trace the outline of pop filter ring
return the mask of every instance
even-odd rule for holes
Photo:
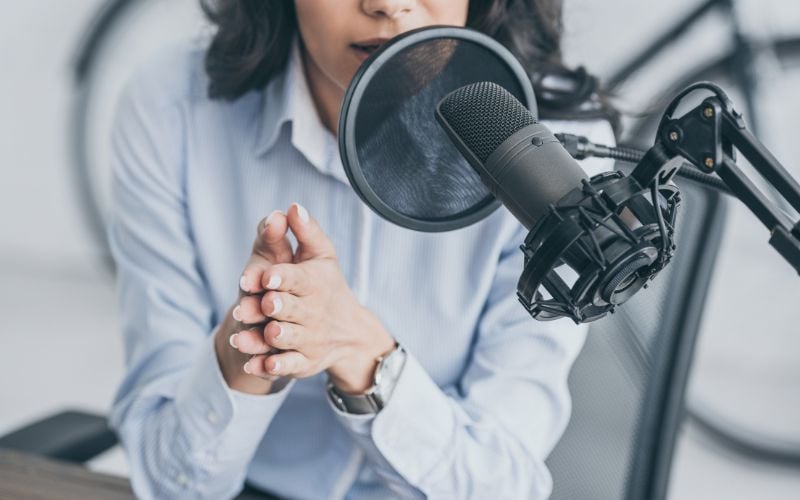
[[[357,112],[363,97],[372,79],[379,70],[397,54],[409,48],[427,41],[445,39],[466,41],[486,49],[498,57],[516,78],[525,98],[525,105],[536,119],[538,113],[532,84],[527,73],[519,61],[501,44],[487,35],[468,28],[449,26],[429,26],[406,32],[397,36],[372,54],[358,69],[346,91],[340,112],[338,128],[339,149],[344,169],[351,186],[362,201],[387,220],[403,227],[417,231],[436,232],[455,230],[472,224],[488,216],[501,205],[499,200],[489,197],[482,207],[478,203],[469,215],[459,215],[428,221],[410,217],[395,210],[382,201],[369,184],[363,172],[359,161],[356,140],[356,126]],[[432,117],[435,110],[431,110]]]

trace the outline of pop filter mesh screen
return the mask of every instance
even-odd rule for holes
[[[492,202],[493,198],[476,173],[455,147],[435,119],[435,110],[439,101],[450,92],[465,85],[481,81],[490,81],[502,86],[523,103],[526,99],[517,77],[506,63],[492,51],[472,41],[449,38],[441,38],[424,41],[400,51],[380,66],[370,80],[358,105],[354,135],[359,165],[366,181],[378,197],[393,210],[418,220],[433,221],[457,218],[470,214]]]

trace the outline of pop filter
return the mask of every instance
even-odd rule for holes
[[[494,82],[512,94],[536,116],[537,112],[532,85],[523,67],[509,51],[492,38],[470,29],[454,27],[427,27],[402,34],[389,41],[364,62],[349,85],[341,109],[338,133],[340,152],[344,169],[353,188],[361,199],[380,216],[396,224],[413,230],[433,232],[462,228],[486,217],[500,205],[436,121],[434,112],[439,101],[452,91],[475,82]]]

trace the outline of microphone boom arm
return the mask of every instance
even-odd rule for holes
[[[779,252],[800,275],[800,220],[794,223],[768,198],[761,192],[736,164],[735,148],[752,164],[759,173],[796,211],[800,212],[800,185],[760,141],[747,130],[741,114],[734,109],[731,101],[721,87],[709,82],[699,82],[688,87],[673,100],[662,117],[653,147],[645,153],[636,149],[625,147],[611,147],[592,143],[585,137],[562,133],[554,134],[571,155],[579,160],[591,157],[608,158],[636,164],[631,176],[642,186],[648,186],[657,180],[660,186],[676,175],[737,198],[749,208],[771,233],[769,244]],[[714,95],[680,117],[673,117],[674,111],[687,95],[698,90],[710,90]]]
[[[800,221],[793,222],[768,198],[753,183],[736,164],[735,150],[739,151],[759,173],[796,211],[800,212],[800,185],[760,141],[747,130],[741,114],[736,111],[724,91],[716,85],[708,82],[701,82],[690,86],[678,95],[667,108],[659,126],[654,146],[636,167],[631,175],[644,185],[653,177],[653,160],[647,161],[650,154],[663,153],[671,160],[677,158],[685,159],[706,175],[716,174],[725,184],[730,192],[749,208],[771,233],[769,244],[779,252],[800,275]],[[705,99],[702,103],[679,117],[673,117],[674,111],[688,94],[701,89],[711,91],[714,95]]]

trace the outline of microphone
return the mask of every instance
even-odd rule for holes
[[[548,211],[548,207],[581,183],[587,177],[583,170],[569,154],[550,130],[536,121],[530,112],[513,96],[502,87],[491,82],[481,82],[459,88],[446,96],[437,107],[436,118],[494,196],[498,198],[529,231]]]
[[[502,87],[492,82],[479,82],[456,89],[440,101],[435,112],[436,120],[494,196],[501,201],[529,232],[521,249],[525,255],[525,265],[517,287],[518,299],[535,319],[544,320],[568,317],[577,323],[593,321],[604,316],[632,297],[670,261],[674,250],[674,224],[680,199],[678,189],[672,184],[641,186],[634,177],[627,177],[621,172],[607,172],[588,179],[583,170],[549,129],[538,122],[516,98]],[[563,264],[572,268],[578,277],[568,284],[555,269]],[[663,162],[665,158],[657,157],[652,162]]]

